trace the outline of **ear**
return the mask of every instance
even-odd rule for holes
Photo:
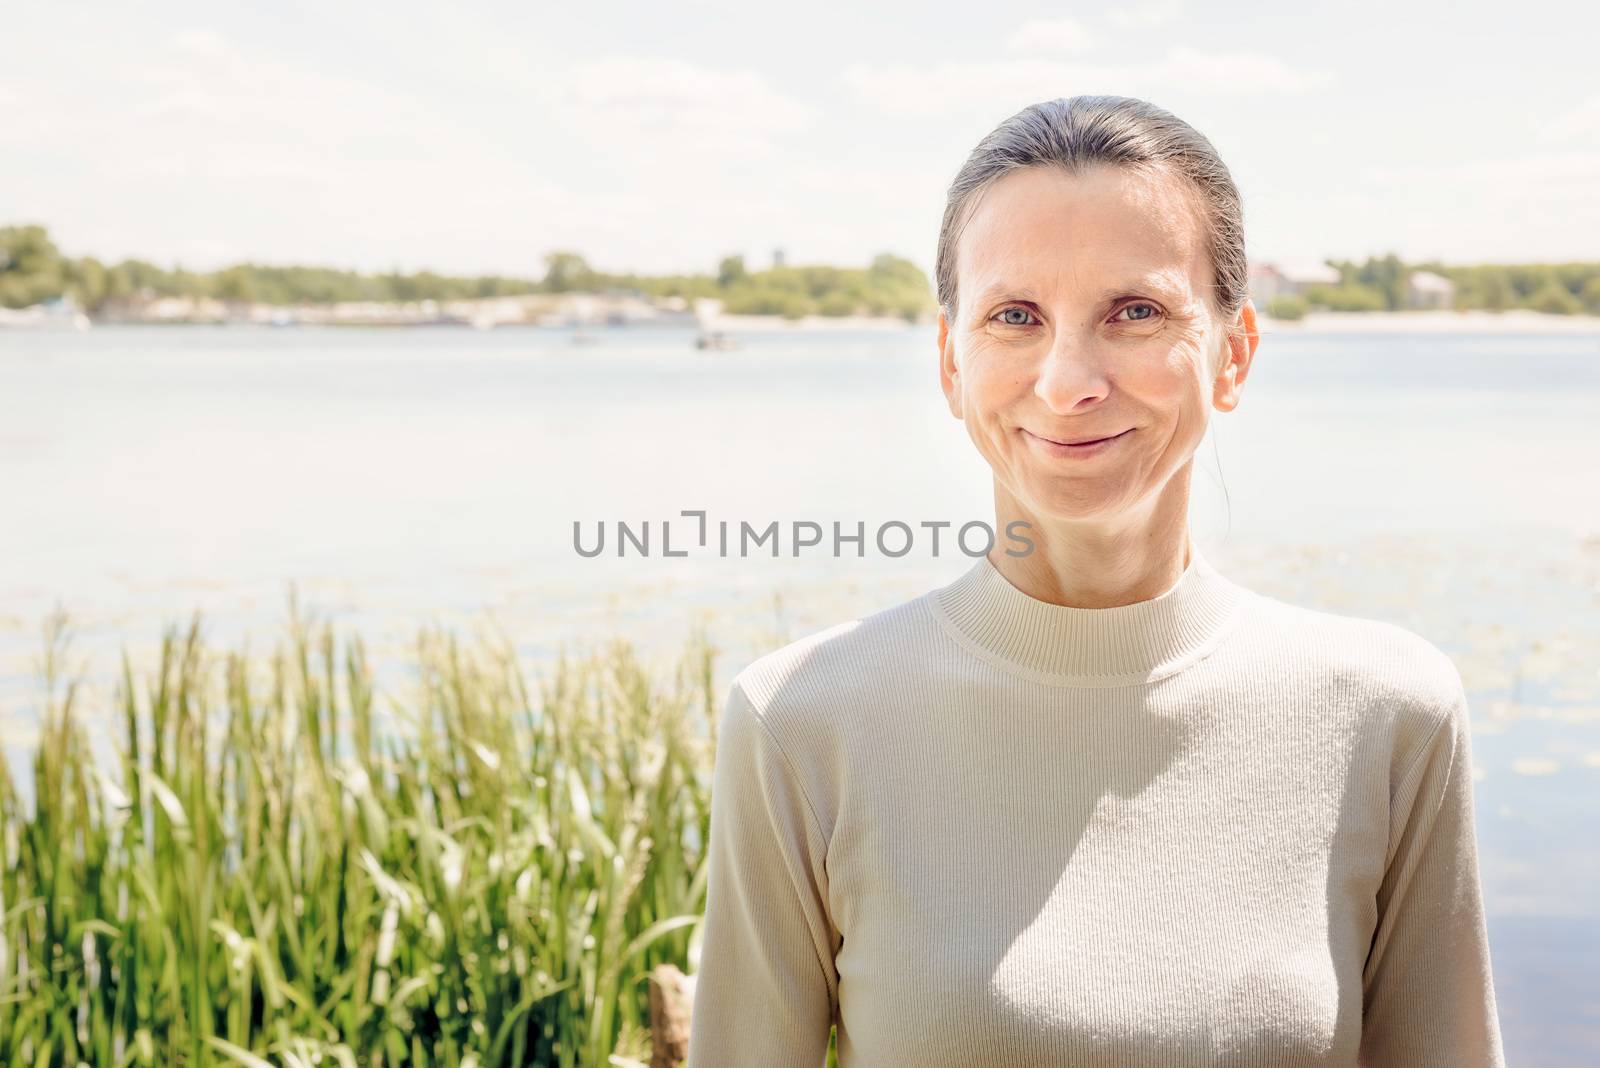
[[[1248,298],[1234,321],[1229,324],[1222,364],[1213,380],[1213,403],[1215,408],[1225,412],[1234,410],[1239,402],[1242,386],[1248,374],[1259,341],[1256,313],[1252,302]]]
[[[945,311],[941,307],[937,319],[937,338],[941,386],[953,417],[963,419],[961,398],[962,388],[959,363],[956,357],[953,337]]]

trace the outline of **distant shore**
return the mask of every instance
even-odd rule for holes
[[[1495,313],[1476,309],[1463,311],[1434,311],[1312,312],[1297,320],[1284,320],[1258,315],[1260,333],[1378,333],[1401,332],[1434,333],[1514,333],[1600,336],[1600,316],[1547,314],[1522,308]],[[794,321],[777,316],[723,315],[704,323],[703,330],[735,333],[795,330],[815,331],[854,330],[902,331],[931,325],[935,320],[925,319],[912,324],[901,318],[858,316],[828,317],[810,315]]]
[[[1518,309],[1496,312],[1473,309],[1464,311],[1332,312],[1312,312],[1297,320],[1280,320],[1261,315],[1257,321],[1260,333],[1383,333],[1390,332],[1453,333],[1460,332],[1600,335],[1600,316],[1547,314],[1526,309]]]
[[[1276,319],[1258,312],[1260,334],[1462,333],[1600,336],[1600,316],[1547,314],[1526,309],[1492,312],[1475,309],[1463,311],[1432,310],[1351,312],[1312,312],[1297,320]],[[794,319],[776,315],[715,314],[698,319],[681,314],[638,318],[622,322],[567,321],[521,322],[472,322],[463,318],[447,324],[436,320],[415,322],[399,321],[310,322],[279,325],[401,328],[440,325],[598,330],[639,326],[678,327],[693,332],[733,335],[789,332],[902,332],[933,326],[937,320],[929,316],[913,322],[902,317],[809,315]],[[89,320],[82,313],[45,315],[35,308],[18,311],[0,309],[0,328],[90,328]],[[168,320],[156,320],[152,325],[267,326],[266,322]]]
[[[1258,315],[1260,333],[1385,333],[1390,332],[1455,333],[1459,332],[1600,335],[1600,316],[1547,314],[1525,309],[1516,309],[1497,313],[1485,311],[1312,312],[1298,320],[1282,320]],[[792,330],[907,330],[930,325],[934,320],[925,319],[913,324],[901,318],[854,316],[835,317],[809,316],[794,321],[775,316],[724,315],[706,323],[703,329],[733,333]]]
[[[777,332],[789,330],[820,331],[854,331],[858,330],[892,332],[910,330],[933,323],[932,318],[913,323],[903,317],[888,317],[855,315],[839,316],[807,315],[793,320],[776,315],[754,315],[724,314],[702,320],[700,327],[701,331],[726,333]]]

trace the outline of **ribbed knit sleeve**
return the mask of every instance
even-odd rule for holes
[[[825,1062],[838,991],[833,952],[840,940],[827,911],[826,839],[790,764],[741,686],[735,681],[720,719],[712,785],[707,892],[700,965],[696,975],[687,1068],[729,1068],[760,1065],[764,1068],[820,1068]]]
[[[1389,859],[1377,896],[1378,919],[1363,974],[1364,994],[1361,1064],[1375,1068],[1421,1068],[1451,1066],[1486,1068],[1504,1065],[1475,843],[1472,764],[1467,700],[1458,671],[1451,664],[1442,713],[1423,747],[1404,763],[1392,791]]]

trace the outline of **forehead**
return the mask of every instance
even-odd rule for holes
[[[1194,294],[1204,283],[1205,254],[1195,198],[1171,175],[1100,166],[1073,176],[1058,168],[1036,166],[1009,173],[986,188],[977,198],[957,247],[957,268],[961,289],[976,300],[993,290],[1024,287],[1043,294],[1064,287],[1100,296],[1099,289],[1139,284],[1163,289],[1176,298]]]

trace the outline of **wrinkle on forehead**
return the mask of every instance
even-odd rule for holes
[[[1181,302],[1192,299],[1190,277],[1181,267],[1173,266],[1118,274],[1108,268],[1102,275],[1109,280],[1075,287],[1084,289],[1091,300],[1099,301],[1139,293],[1162,297],[1170,301]],[[1057,265],[1050,286],[1038,287],[1012,279],[1026,276],[1026,272],[1013,270],[1014,265],[1006,264],[991,279],[987,276],[979,280],[981,287],[972,298],[975,304],[1006,298],[1043,302],[1058,285],[1063,274],[1083,274],[1071,265]]]
[[[970,214],[957,250],[958,279],[965,275],[960,292],[971,293],[974,304],[1003,294],[1021,299],[1042,299],[1063,280],[1097,300],[1126,293],[1131,287],[1144,287],[1180,302],[1198,297],[1195,288],[1205,276],[1206,255],[1196,196],[1164,172],[1120,171],[1124,179],[1111,188],[1098,184],[1095,198],[1111,193],[1114,200],[1108,213],[1092,217],[1061,202],[1037,208],[1026,199],[1043,183],[1082,181],[1058,169],[1030,168],[996,180]],[[1099,168],[1098,179],[1107,177],[1106,168]]]

